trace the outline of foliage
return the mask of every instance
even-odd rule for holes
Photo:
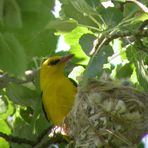
[[[108,8],[104,4],[108,1],[102,0],[60,0],[61,5],[61,9],[58,17],[55,17],[53,13],[56,4],[54,0],[24,0],[1,0],[0,3],[0,90],[0,136],[6,138],[0,138],[0,147],[13,147],[17,148],[22,147],[29,147],[29,145],[35,145],[37,141],[41,140],[43,132],[50,126],[50,122],[47,121],[42,110],[42,106],[38,78],[38,71],[43,57],[47,57],[57,53],[57,48],[60,44],[60,38],[64,37],[65,42],[70,46],[69,53],[75,54],[75,57],[72,62],[73,65],[82,65],[85,69],[83,76],[84,81],[92,77],[96,77],[100,78],[105,73],[113,79],[121,81],[125,80],[129,82],[134,86],[141,90],[148,91],[148,7],[148,0],[142,0],[141,2],[134,0],[114,0]],[[67,51],[62,51],[64,47],[62,45],[58,48],[62,49],[58,54],[62,55],[67,54]],[[14,137],[19,137],[18,143],[26,143],[19,145]],[[61,143],[61,148],[64,144],[64,141],[58,142]],[[55,143],[55,139],[51,141],[50,144]]]

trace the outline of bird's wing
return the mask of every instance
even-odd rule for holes
[[[47,114],[44,107],[43,100],[42,102],[42,106],[44,114],[47,120],[48,120]],[[41,99],[43,96],[43,92],[41,92]]]

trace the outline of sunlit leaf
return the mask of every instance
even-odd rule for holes
[[[0,137],[0,146],[3,148],[9,148],[10,146],[8,142],[4,139]]]
[[[5,120],[1,119],[0,120],[0,132],[4,133],[8,135],[11,133],[11,130],[9,126]],[[3,148],[9,148],[9,143],[4,139],[0,137],[0,147]]]
[[[3,119],[7,119],[8,117],[8,116],[12,115],[14,111],[14,107],[12,102],[8,99],[6,95],[2,95],[1,99],[0,100],[0,118]]]
[[[4,101],[3,99],[2,101],[2,95],[0,98],[0,115],[6,112],[7,108],[7,106]]]
[[[134,63],[136,70],[137,77],[140,85],[146,90],[148,90],[148,76],[146,66],[145,66],[143,61],[144,59],[144,54],[141,53],[140,55],[138,49],[137,50],[135,46],[129,46],[127,49],[126,53],[127,55],[128,60]],[[146,54],[145,56],[147,56]]]
[[[74,67],[74,68],[70,73],[68,76],[68,77],[73,79],[74,81],[78,83],[79,81],[79,79],[81,75],[84,71],[85,70],[84,67],[81,66],[78,66]]]
[[[68,43],[70,46],[70,52],[74,54],[76,58],[77,58],[81,60],[77,63],[79,64],[86,65],[88,61],[88,58],[81,48],[80,43],[79,45],[79,40],[82,35],[87,33],[91,33],[90,32],[87,28],[82,27],[78,27],[76,28],[70,33],[65,34],[64,36],[66,43]]]
[[[5,120],[1,119],[0,120],[0,132],[2,132],[6,134],[10,134],[11,132],[11,130],[9,126]]]
[[[145,12],[138,14],[140,15],[135,15],[132,19],[131,24],[136,24],[142,22],[146,20],[148,20],[148,13],[143,13]]]

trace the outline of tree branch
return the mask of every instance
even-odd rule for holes
[[[138,31],[134,33],[128,31],[120,32],[115,33],[111,35],[108,35],[106,38],[106,42],[105,40],[104,44],[107,44],[111,41],[117,38],[121,37],[121,38],[129,36],[134,36],[132,37],[138,36],[139,38],[143,37],[147,37],[148,35],[148,30],[144,30],[141,32],[142,31]]]
[[[105,45],[110,44],[108,43],[115,39],[120,38],[126,37],[130,36],[135,38],[136,37],[138,36],[138,38],[147,37],[148,37],[148,30],[139,30],[134,33],[129,31],[124,31],[111,34],[102,35],[98,40],[93,51],[92,50],[91,55],[94,54],[99,51],[102,46]]]
[[[33,146],[34,144],[34,142],[30,140],[22,138],[17,137],[10,135],[8,135],[4,133],[0,132],[0,137],[4,138],[6,141],[20,144],[25,144]]]
[[[43,139],[45,142],[44,138],[46,135],[47,139],[46,141],[50,141],[50,138],[49,140],[48,135],[51,131],[53,127],[54,126],[51,126],[46,129],[42,131],[44,132],[41,133],[41,135],[39,135],[34,143],[33,148],[38,148],[44,144],[42,144],[43,142],[42,143]]]
[[[34,148],[40,148],[47,147],[51,144],[58,143],[63,143],[63,142],[67,143],[67,142],[60,133],[55,133],[54,136],[49,138],[48,136],[51,131],[53,127],[53,126],[50,125],[49,127],[44,130],[43,131],[41,134],[42,135],[39,135],[35,141],[32,141],[24,138],[20,138],[16,136],[8,135],[4,133],[0,132],[0,137],[4,138],[6,141],[19,144],[25,144],[29,145]]]
[[[4,138],[6,141],[15,143],[20,144],[25,144],[29,145],[33,147],[36,147],[40,142],[41,144],[42,139],[47,135],[48,135],[49,132],[51,132],[52,126],[48,127],[47,129],[43,130],[43,131],[35,141],[32,141],[24,138],[20,138],[16,136],[8,135],[4,133],[0,132],[0,137]]]
[[[1,71],[0,76],[0,89],[5,88],[8,84],[8,83],[12,82],[18,84],[23,84],[28,82],[32,82],[36,76],[36,75],[38,71],[36,70],[33,71],[31,70],[25,72],[25,77],[26,79],[25,80],[19,79],[13,76],[8,75],[7,73],[2,73]]]
[[[141,7],[141,11],[142,10],[146,13],[148,13],[148,9],[145,5],[140,2],[136,0],[125,0],[128,2],[132,2],[136,4],[140,9]]]

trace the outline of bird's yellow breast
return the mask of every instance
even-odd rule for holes
[[[64,77],[64,73],[60,72],[55,72],[54,74],[47,70],[43,68],[40,72],[40,84],[42,91],[42,99],[45,111],[49,120],[53,120],[51,121],[56,125],[61,123],[64,118],[68,113],[72,107],[74,100],[76,92],[77,91],[76,88],[70,80],[65,76]]]

